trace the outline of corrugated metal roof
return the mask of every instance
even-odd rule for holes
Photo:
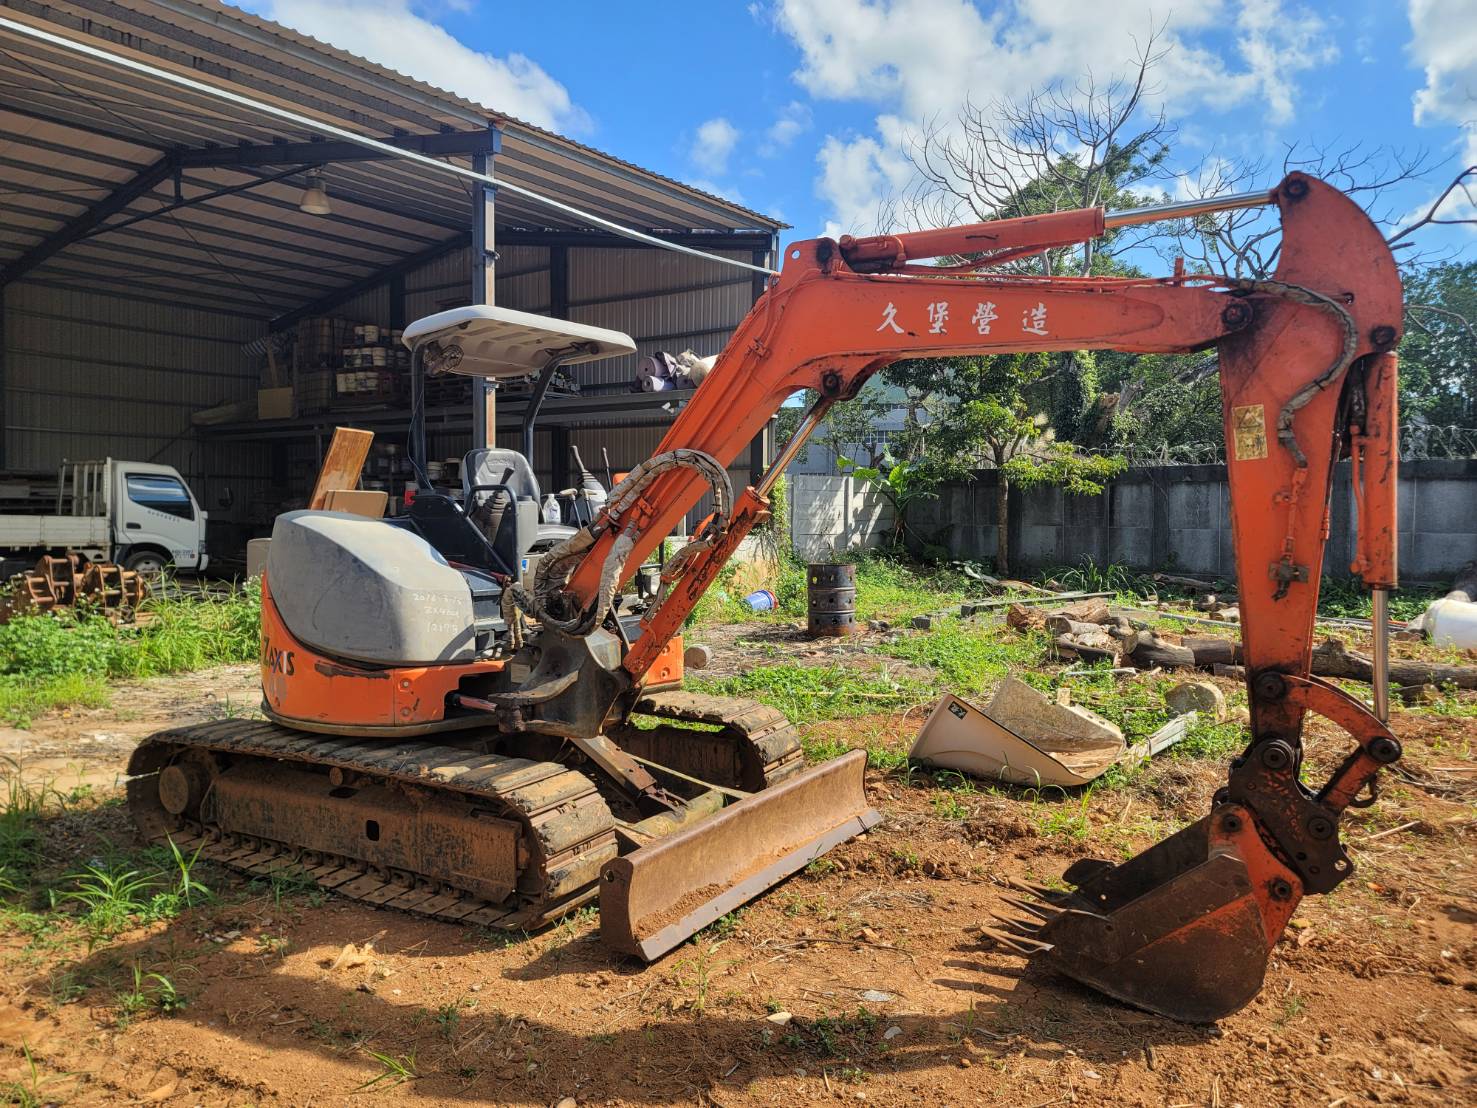
[[[726,231],[776,231],[781,225],[766,217],[439,89],[215,0],[0,0],[8,16],[392,142],[396,135],[478,130],[494,120],[504,131],[495,175],[644,231],[712,232],[718,248]],[[468,227],[468,183],[392,160],[332,164],[327,170],[332,216],[300,213],[301,175],[253,184],[293,167],[221,167],[185,169],[178,183],[166,179],[112,218],[115,223],[221,189],[245,189],[74,243],[29,273],[25,279],[63,287],[125,285],[141,296],[268,318],[362,279],[398,260],[454,241]],[[316,137],[290,124],[26,37],[0,30],[0,267],[11,261],[174,150],[310,141]],[[505,191],[498,197],[496,223],[503,229],[583,230],[577,220]]]

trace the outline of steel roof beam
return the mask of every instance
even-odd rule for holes
[[[350,142],[325,140],[293,143],[248,144],[186,151],[181,156],[182,165],[192,168],[283,165],[290,164],[326,164],[389,159],[391,155]],[[397,135],[384,141],[406,150],[436,157],[496,153],[495,133],[484,129],[472,132],[450,132],[421,135]]]
[[[75,216],[12,262],[0,269],[0,287],[12,283],[91,231],[172,176],[178,167],[172,155],[166,155],[139,171],[132,179],[117,188],[107,197]]]
[[[270,327],[273,332],[284,330],[303,319],[323,314],[357,296],[374,290],[386,284],[395,276],[408,273],[455,251],[470,246],[472,233],[468,230],[440,243],[402,259],[393,265],[387,266],[362,279],[273,318]]]

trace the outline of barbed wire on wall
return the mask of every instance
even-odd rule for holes
[[[1452,425],[1436,425],[1424,423],[1411,423],[1402,427],[1400,437],[1400,460],[1457,459],[1477,458],[1477,428]],[[1120,451],[1132,467],[1214,464],[1224,461],[1224,445],[1218,442],[1197,442],[1181,444],[1125,445]]]
[[[1401,427],[1400,454],[1402,460],[1445,459],[1463,459],[1477,457],[1477,428],[1423,423],[1411,423]]]

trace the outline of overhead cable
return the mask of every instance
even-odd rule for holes
[[[764,275],[775,275],[777,271],[697,249],[628,227],[517,184],[352,131],[340,125],[323,121],[107,50],[1,16],[0,26],[19,34],[35,39],[299,125],[310,130],[344,139],[388,155],[413,161],[442,172],[494,186],[625,237],[653,246]]]

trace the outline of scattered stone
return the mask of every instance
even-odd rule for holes
[[[861,1000],[873,1003],[883,1003],[888,1002],[894,999],[894,995],[880,990],[869,989],[862,992],[860,995]],[[864,934],[871,929],[863,928]]]
[[[577,1108],[578,1101],[573,1097],[566,1096],[558,1101],[555,1108]]]
[[[1175,685],[1165,693],[1165,702],[1174,714],[1181,715],[1194,711],[1201,713],[1217,724],[1226,720],[1226,707],[1224,695],[1214,684],[1202,681],[1186,681]]]
[[[912,618],[911,625],[914,629],[923,630],[931,630],[933,626],[933,617],[929,615],[920,615]]]
[[[765,1018],[766,1021],[777,1026],[788,1026],[793,1019],[793,1014],[787,1011],[781,1011],[768,1014]]]
[[[1441,699],[1441,693],[1437,686],[1431,683],[1425,683],[1417,685],[1410,685],[1400,686],[1396,691],[1401,701],[1406,704],[1427,704],[1438,703]]]
[[[863,926],[858,933],[858,937],[866,942],[873,943],[878,942],[880,937],[876,931],[869,926]]]
[[[234,941],[242,937],[242,932],[239,930],[231,930],[224,933],[223,938],[226,941]]]
[[[972,1061],[967,1057],[961,1057],[958,1063],[961,1068],[970,1068],[972,1065]]]
[[[883,1037],[884,1041],[890,1041],[903,1033],[902,1028],[896,1025],[892,1025],[885,1030]]]
[[[1083,1076],[1088,1079],[1095,1080],[1102,1080],[1102,1075],[1096,1071],[1091,1069],[1087,1069],[1083,1071]]]

